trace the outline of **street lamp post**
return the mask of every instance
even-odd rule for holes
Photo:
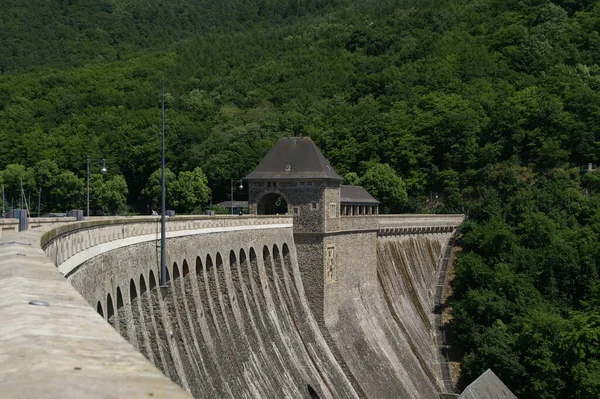
[[[100,171],[103,174],[107,174],[106,161],[105,159],[99,159],[91,158],[88,156],[86,157],[87,163],[86,161],[87,169],[87,195],[86,206],[87,210],[86,214],[88,218],[90,215],[90,205],[89,207],[90,199],[90,163],[93,162],[101,162],[102,164]]]
[[[162,96],[161,103],[162,127],[161,132],[161,256],[160,287],[163,288],[167,288],[167,275],[166,230],[166,171],[165,148],[165,113],[164,90],[164,77],[162,83],[161,98]]]
[[[429,206],[433,214],[435,214],[437,205],[438,205],[439,196],[438,193],[430,192],[430,201]]]
[[[6,217],[5,216],[5,205],[6,201],[5,198],[4,185],[2,185],[2,214],[0,216],[2,218]]]
[[[240,179],[231,179],[231,215],[235,214],[234,213],[234,183],[239,183],[240,184],[238,188],[241,190],[244,188],[243,183],[244,182]]]

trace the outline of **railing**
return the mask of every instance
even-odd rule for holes
[[[354,230],[377,230],[380,235],[411,234],[420,234],[442,232],[451,232],[461,224],[464,220],[466,216],[454,214],[450,215],[428,214],[408,214],[404,215],[341,216],[341,230],[351,231]]]

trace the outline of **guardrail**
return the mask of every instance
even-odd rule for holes
[[[418,214],[396,215],[381,215],[364,216],[341,216],[341,230],[377,230],[379,235],[420,234],[450,232],[461,224],[464,220],[466,216],[459,214],[444,215],[434,214]]]

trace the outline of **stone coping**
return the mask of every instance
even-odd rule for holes
[[[50,224],[57,223],[62,223],[76,221],[76,217],[28,217],[28,223],[32,223],[36,224],[41,223],[46,223]],[[8,224],[19,223],[19,219],[13,218],[0,218],[0,224]]]
[[[58,267],[60,272],[66,276],[78,266],[89,259],[102,253],[122,247],[160,239],[160,217],[136,217],[132,218],[90,220],[62,225],[45,232],[41,238],[41,245],[47,255]],[[293,228],[293,216],[246,216],[242,217],[236,216],[214,217],[169,217],[166,226],[166,234],[167,238],[243,230],[256,230],[278,228]]]
[[[376,229],[382,234],[388,235],[399,234],[419,234],[437,232],[441,232],[458,227],[465,219],[465,215],[459,214],[415,214],[383,215],[353,215],[341,216],[340,224],[341,230],[355,231],[358,230],[369,230]]]
[[[126,341],[99,315],[92,308],[59,272],[54,264],[45,254],[40,245],[41,238],[58,227],[47,227],[28,230],[0,240],[0,347],[0,391],[3,398],[58,398],[62,399],[89,398],[190,398],[186,392],[167,378]],[[33,300],[47,301],[50,306],[35,306],[28,303]],[[59,229],[70,228],[63,225]]]
[[[462,222],[465,218],[465,214],[380,214],[376,216],[380,222],[387,223],[397,221],[409,222],[412,221],[419,221],[439,223],[453,223]]]
[[[80,222],[65,224],[58,226],[45,232],[41,239],[41,246],[44,248],[53,240],[59,236],[73,233],[79,230],[88,230],[96,227],[100,228],[115,225],[129,225],[139,223],[160,223],[160,216],[135,216],[133,217],[89,217]],[[281,223],[292,223],[293,216],[249,215],[240,216],[238,215],[221,215],[217,216],[203,215],[194,215],[192,216],[179,216],[167,217],[167,230],[172,222],[204,222],[205,224],[214,223],[224,226],[229,225],[229,226],[245,224],[246,225],[251,224],[253,220],[258,224]]]
[[[62,399],[89,398],[190,398],[189,394],[165,376],[110,326],[81,296],[61,274],[56,266],[42,248],[56,238],[89,234],[96,229],[151,223],[156,224],[160,217],[91,218],[80,222],[55,224],[28,230],[0,239],[0,340],[0,390],[2,398],[58,398]],[[236,226],[284,224],[291,227],[292,217],[244,217],[218,216],[171,217],[167,219],[167,227],[179,224],[184,228],[196,225]],[[37,306],[28,304],[33,300],[47,301],[50,306]]]

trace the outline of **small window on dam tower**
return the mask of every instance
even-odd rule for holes
[[[327,282],[335,282],[337,277],[337,268],[335,256],[335,247],[331,246],[327,248],[326,257],[326,272]]]

